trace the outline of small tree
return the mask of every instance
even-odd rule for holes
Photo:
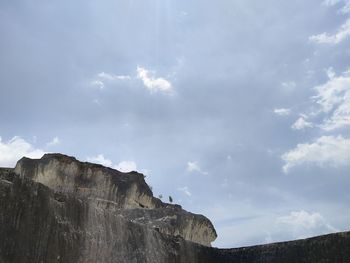
[[[173,199],[170,195],[169,197],[169,202],[172,203],[173,201]]]
[[[161,193],[158,197],[160,198],[158,199],[162,199],[163,197]]]

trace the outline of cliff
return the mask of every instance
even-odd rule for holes
[[[229,250],[212,248],[210,244],[216,237],[215,229],[209,220],[203,216],[190,213],[184,210],[178,205],[167,204],[154,197],[142,174],[136,172],[124,173],[92,163],[81,162],[72,157],[59,154],[48,154],[37,160],[22,158],[13,169],[0,168],[0,263],[83,262],[123,263],[128,262],[150,262],[154,263],[177,262],[191,263],[222,262],[287,262],[346,262],[350,255],[350,233],[342,233],[305,240]]]

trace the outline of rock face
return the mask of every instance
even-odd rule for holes
[[[36,182],[42,183],[57,193],[63,193],[72,194],[77,197],[86,198],[94,200],[102,200],[112,203],[119,208],[148,208],[150,209],[163,207],[161,201],[153,197],[150,189],[144,180],[143,175],[136,172],[124,173],[96,164],[79,162],[73,157],[57,154],[47,154],[38,160],[34,160],[27,158],[22,158],[15,167],[14,172],[22,178],[28,178]]]
[[[177,252],[178,240],[185,240],[207,246],[216,238],[216,232],[210,221],[203,216],[187,212],[178,205],[166,204],[154,197],[142,174],[136,172],[124,173],[95,164],[79,162],[75,158],[57,154],[48,154],[37,160],[23,158],[17,164],[14,170],[2,168],[0,186],[0,237],[7,237],[0,240],[0,256],[4,262],[175,262]]]
[[[122,216],[129,221],[145,225],[167,235],[180,236],[186,240],[209,246],[216,238],[216,233],[214,228],[210,221],[203,216],[190,213],[183,210],[178,205],[166,204],[154,197],[150,188],[146,183],[142,174],[136,172],[124,173],[96,164],[79,162],[74,158],[59,154],[46,154],[39,160],[34,160],[26,158],[22,158],[15,167],[14,172],[22,178],[28,178],[34,181],[42,184],[52,189],[54,193],[73,197],[86,202],[89,206],[89,210],[98,210]],[[91,222],[93,228],[97,224],[104,224],[103,220],[99,222]],[[88,219],[92,218],[98,220],[90,216]]]
[[[55,262],[74,263],[79,262],[126,263],[130,262],[175,263],[255,262],[318,262],[346,262],[350,255],[350,233],[337,234],[305,240],[245,248],[225,250],[210,247],[210,243],[216,238],[216,232],[210,221],[203,216],[189,213],[177,205],[166,204],[154,197],[151,190],[145,182],[143,175],[136,172],[124,173],[95,164],[79,162],[74,158],[59,154],[48,154],[37,160],[22,158],[13,169],[0,168],[0,263],[48,263]]]

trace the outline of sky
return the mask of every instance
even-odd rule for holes
[[[58,152],[74,156],[80,160],[100,163],[124,171],[136,170],[145,174],[147,183],[152,186],[155,196],[162,195],[165,202],[170,196],[187,210],[206,215],[213,223],[219,236],[212,246],[223,247],[237,247],[303,238],[333,232],[350,230],[350,17],[350,0],[265,0],[220,0],[216,1],[168,0],[59,0],[1,0],[0,9],[0,166],[11,167],[23,156],[39,158],[46,152]]]

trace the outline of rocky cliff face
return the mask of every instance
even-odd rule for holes
[[[147,226],[167,235],[180,236],[186,240],[198,243],[207,246],[216,239],[216,233],[214,228],[210,221],[203,216],[190,213],[185,211],[178,205],[166,204],[154,197],[150,188],[146,183],[142,174],[136,172],[124,173],[96,164],[79,162],[74,158],[59,154],[47,154],[38,160],[34,160],[26,158],[22,158],[15,167],[14,172],[22,178],[26,178],[42,184],[50,188],[56,194],[66,195],[86,202],[91,210],[98,210],[122,216],[131,222],[133,222]],[[93,218],[97,222],[92,222],[93,226],[97,224],[102,224],[106,223]]]
[[[338,234],[306,240],[246,248],[226,250],[211,248],[210,244],[217,236],[210,221],[203,216],[187,212],[177,205],[166,204],[153,197],[152,192],[144,180],[144,176],[136,172],[124,173],[95,164],[79,162],[75,158],[57,154],[49,154],[38,160],[24,158],[19,161],[14,169],[0,169],[0,263],[24,262],[37,263],[65,262],[69,263],[84,262],[122,263],[129,262],[175,263],[238,262],[246,263],[255,262],[346,262],[350,255],[350,233]]]

